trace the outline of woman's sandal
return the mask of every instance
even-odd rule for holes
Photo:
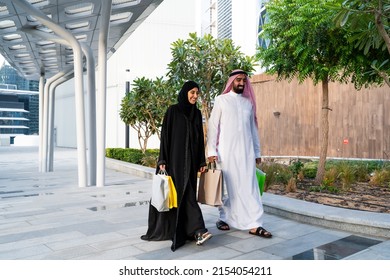
[[[230,230],[230,228],[228,224],[220,220],[219,219],[216,223],[217,228],[220,230],[225,230],[223,231]]]
[[[195,236],[196,244],[198,245],[202,245],[203,243],[211,238],[212,238],[212,234],[208,232],[206,232],[202,234],[196,234]]]
[[[262,227],[258,227],[255,232],[249,231],[249,235],[250,234],[266,238],[271,238],[272,236],[273,235]]]

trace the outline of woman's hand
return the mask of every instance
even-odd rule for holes
[[[164,165],[159,165],[160,170],[164,171],[166,166]]]
[[[204,171],[205,173],[206,167],[207,166],[202,166],[201,168],[200,166],[199,172],[203,173]]]

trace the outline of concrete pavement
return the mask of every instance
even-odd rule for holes
[[[192,241],[173,253],[170,249],[171,241],[149,242],[141,240],[140,236],[146,232],[147,226],[148,205],[151,193],[151,178],[153,169],[108,159],[106,163],[106,186],[100,188],[94,187],[78,188],[76,150],[56,148],[54,155],[54,172],[38,173],[38,147],[0,147],[0,259],[5,260],[205,260],[284,260],[300,259],[390,260],[390,215],[351,210],[315,204],[265,193],[262,199],[266,213],[264,227],[273,232],[273,238],[269,239],[260,238],[239,230],[219,231],[215,225],[219,212],[213,207],[202,205],[206,227],[215,236],[202,246],[198,246]]]

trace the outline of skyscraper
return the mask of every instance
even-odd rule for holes
[[[245,54],[250,56],[255,54],[259,43],[258,35],[260,31],[259,27],[261,11],[264,11],[263,4],[267,1],[255,0],[203,0],[202,5],[202,33],[208,33],[220,39],[231,39],[235,45],[240,47],[241,51]]]
[[[218,29],[217,27],[218,33],[218,38],[225,39],[225,38],[232,39],[232,0],[218,0],[217,16],[218,22]]]
[[[27,80],[18,74],[16,70],[11,66],[7,64],[3,63],[3,64],[0,69],[0,84],[4,84],[15,85],[17,90],[38,91],[39,89],[39,82],[34,80]]]
[[[19,135],[31,135],[39,133],[39,96],[37,90],[39,83],[36,81],[30,81],[23,78],[18,75],[15,69],[8,65],[4,64],[0,69],[0,135],[2,139],[2,143],[12,144],[15,137]]]

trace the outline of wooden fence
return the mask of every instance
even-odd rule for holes
[[[310,157],[318,157],[320,149],[320,117],[322,93],[321,84],[315,85],[310,79],[299,85],[298,80],[277,82],[274,77],[263,74],[252,76],[251,81],[254,88],[257,102],[257,115],[259,123],[259,132],[263,156]],[[329,132],[328,157],[370,159],[390,159],[390,88],[386,86],[367,89],[355,90],[352,84],[330,83],[329,88]]]

